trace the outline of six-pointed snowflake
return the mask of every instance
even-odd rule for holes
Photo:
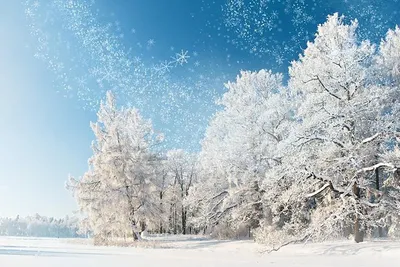
[[[188,51],[181,50],[181,52],[176,54],[175,59],[176,63],[182,65],[186,63],[188,63],[188,59],[191,57],[188,55]]]

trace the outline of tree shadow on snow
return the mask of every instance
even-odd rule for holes
[[[355,255],[359,254],[363,252],[367,253],[370,252],[387,252],[391,250],[400,250],[400,243],[380,241],[368,241],[370,242],[361,243],[355,244],[357,243],[335,244],[326,245],[322,248],[316,253],[324,255]]]
[[[184,244],[186,245],[178,248],[180,249],[190,250],[195,249],[193,250],[200,249],[205,249],[209,248],[223,244],[234,242],[236,241],[234,240],[214,240],[207,239],[203,240],[195,240],[201,242],[193,242],[187,241],[187,244]],[[171,242],[174,243],[176,242]]]
[[[189,247],[189,249],[207,248],[210,247],[227,243],[231,243],[236,241],[234,240],[213,240],[215,241],[204,242],[196,244],[193,246]]]
[[[173,239],[175,238],[167,239],[155,239],[157,238],[151,239],[143,239],[146,241],[156,241],[162,243],[171,243],[188,242],[205,241],[207,241],[211,240],[210,238],[206,237],[191,237],[189,238],[179,238]]]

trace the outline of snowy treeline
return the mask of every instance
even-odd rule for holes
[[[187,212],[183,201],[195,179],[195,160],[194,156],[181,150],[174,150],[162,155],[157,149],[163,139],[163,135],[155,135],[150,122],[142,118],[137,110],[133,108],[117,108],[114,97],[111,93],[108,93],[106,102],[102,103],[98,115],[98,122],[91,125],[97,140],[93,144],[93,155],[89,160],[89,169],[81,179],[77,180],[71,177],[66,186],[73,191],[83,213],[87,217],[82,220],[81,228],[93,231],[97,242],[103,242],[112,237],[132,237],[136,239],[141,237],[137,234],[146,229],[159,232],[186,233],[187,227]]]
[[[78,233],[78,218],[66,216],[66,217],[61,219],[57,219],[52,217],[48,217],[37,215],[32,216],[22,217],[18,216],[15,218],[0,218],[0,235],[5,236],[15,236],[38,237],[47,237],[70,238],[83,237],[83,235]]]
[[[97,139],[93,144],[93,155],[89,160],[89,170],[79,179],[70,178],[67,185],[73,192],[85,217],[81,226],[94,232],[99,241],[106,241],[109,237],[132,236],[137,240],[139,231],[181,233],[202,231],[232,236],[245,229],[258,241],[277,247],[291,242],[353,236],[358,243],[366,236],[399,236],[400,216],[400,131],[400,28],[390,30],[378,46],[357,36],[357,20],[346,24],[344,18],[335,13],[319,26],[314,41],[308,43],[298,60],[291,62],[288,80],[284,81],[283,75],[266,70],[241,72],[236,81],[226,84],[227,91],[218,102],[223,108],[213,116],[206,131],[200,152],[194,155],[180,150],[164,152],[158,148],[163,136],[155,135],[150,122],[142,118],[137,110],[130,108],[118,108],[112,94],[108,94],[98,113],[98,122],[91,125]]]

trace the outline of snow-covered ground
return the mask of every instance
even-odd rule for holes
[[[243,266],[266,266],[289,267],[301,266],[314,267],[336,267],[357,266],[361,267],[392,266],[398,266],[400,259],[400,243],[388,241],[367,242],[355,245],[352,241],[302,245],[292,245],[284,248],[280,251],[269,254],[261,253],[262,247],[250,241],[219,241],[194,237],[154,237],[150,239],[164,248],[128,248],[106,247],[95,247],[81,240],[20,238],[2,237],[0,241],[0,267],[28,267],[32,266],[39,267],[81,267],[130,266],[141,267],[172,266],[176,267],[183,266],[187,267],[210,266],[228,267]]]

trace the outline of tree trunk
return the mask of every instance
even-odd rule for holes
[[[173,230],[174,228],[173,232],[176,236],[177,232],[177,215],[176,204],[174,204],[174,212],[173,219],[174,217],[173,222],[173,228],[174,226]]]
[[[132,228],[131,226],[132,230],[132,233],[133,241],[137,241],[138,239],[138,237],[135,230],[136,229],[136,225],[135,221],[133,221],[131,222]]]
[[[173,219],[174,211],[173,213],[174,207],[173,209],[173,204],[171,204],[169,210],[168,222],[168,226],[167,233],[171,234],[172,232],[173,234]]]
[[[182,206],[181,214],[182,218],[181,217],[182,221],[182,234],[185,235],[186,233],[186,212],[184,207]]]
[[[354,226],[354,238],[356,243],[358,243],[363,242],[364,238],[364,232],[360,229],[361,227],[359,219],[357,215],[356,216]],[[353,192],[355,196],[359,199],[360,197],[360,189],[357,182],[356,181],[353,185]]]
[[[375,174],[376,190],[380,191],[378,190],[380,190],[380,185],[379,172],[379,168],[376,168],[375,170]],[[378,226],[378,237],[382,237],[383,235],[382,227]]]
[[[160,204],[160,210],[162,214],[163,212],[163,191],[161,190],[159,194]],[[159,231],[160,234],[162,234],[163,230],[163,222],[164,221],[160,220]]]
[[[159,229],[159,233],[162,234],[163,232],[163,227],[161,222]]]
[[[272,226],[273,222],[273,216],[272,211],[270,207],[268,207],[267,206],[266,210],[265,214],[266,212],[265,218],[266,216],[266,223],[268,226]]]
[[[141,228],[141,230],[142,232],[146,230],[146,223],[142,221],[140,224]]]
[[[355,241],[357,243],[359,243],[364,241],[364,232],[360,230],[361,226],[360,225],[359,219],[357,218],[356,217],[354,228],[354,233],[355,237],[354,235]]]
[[[376,186],[376,190],[380,190],[380,185],[379,172],[379,168],[376,168],[375,171],[375,178]]]
[[[135,210],[133,207],[131,200],[130,201],[130,211],[129,218],[131,225],[132,235],[133,241],[137,241],[139,238],[136,233],[136,222],[134,218]]]

